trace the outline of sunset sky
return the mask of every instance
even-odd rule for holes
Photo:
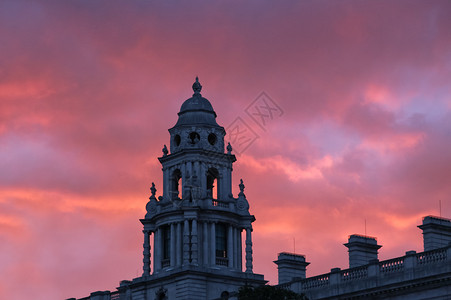
[[[97,290],[115,290],[120,280],[136,278],[142,274],[142,226],[138,220],[144,217],[151,182],[155,182],[158,196],[162,190],[162,172],[158,159],[164,144],[170,145],[168,129],[175,124],[181,104],[193,94],[191,87],[197,74],[203,87],[202,95],[210,100],[217,114],[217,122],[226,128],[239,118],[255,132],[256,141],[238,155],[233,174],[233,194],[237,197],[239,180],[243,178],[251,212],[257,219],[254,225],[254,272],[262,274],[273,284],[277,283],[277,269],[273,261],[282,250],[306,255],[308,276],[329,272],[333,267],[348,268],[347,248],[343,246],[350,234],[366,234],[379,238],[381,260],[403,255],[408,250],[422,251],[422,235],[418,227],[424,215],[440,215],[451,218],[451,1],[380,0],[236,1],[160,1],[142,0],[120,1],[83,0],[47,1],[0,0],[0,299],[62,299],[87,296]],[[261,127],[245,112],[263,92],[281,109]]]

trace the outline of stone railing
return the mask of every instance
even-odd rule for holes
[[[224,266],[228,266],[228,258],[218,257],[216,257],[216,265]]]
[[[382,273],[391,273],[395,272],[402,271],[404,266],[404,257],[400,257],[398,258],[392,259],[380,262],[379,265],[381,274]]]
[[[411,277],[412,271],[417,268],[421,268],[426,267],[427,272],[432,272],[442,265],[448,265],[451,271],[451,246],[443,248],[419,253],[412,251],[406,252],[405,256],[383,261],[375,260],[368,264],[363,266],[342,270],[335,268],[329,273],[303,279],[297,278],[290,282],[279,285],[282,288],[287,288],[296,290],[300,288],[299,292],[306,292],[310,290],[325,289],[332,288],[332,286],[343,284],[349,284],[350,282],[362,280],[370,280],[373,282],[380,282],[381,284],[386,281],[398,280],[394,275],[399,275],[399,278],[407,277]],[[377,281],[373,278],[379,278]],[[298,286],[298,288],[293,287]]]
[[[229,203],[220,201],[213,199],[211,203],[213,207],[224,208],[229,208]]]
[[[359,280],[357,279],[367,278],[368,276],[368,267],[366,266],[362,267],[358,267],[341,271],[341,279],[344,281]]]
[[[447,254],[447,250],[446,248],[444,249],[439,249],[426,252],[420,253],[416,255],[417,260],[417,264],[422,265],[439,262],[445,261],[448,259]]]
[[[291,284],[289,281],[288,283],[284,283],[276,285],[279,287],[279,288],[289,290],[291,286]]]
[[[302,280],[302,285],[303,289],[307,289],[323,287],[329,285],[330,274],[324,274],[318,276],[312,277]]]

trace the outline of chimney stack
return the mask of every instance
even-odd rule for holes
[[[278,276],[279,284],[287,283],[297,278],[306,278],[306,268],[310,263],[305,261],[305,257],[306,256],[292,253],[283,252],[278,254],[278,260],[273,262],[278,265]]]
[[[376,238],[362,235],[353,234],[348,237],[348,243],[344,244],[348,249],[349,255],[349,268],[352,268],[368,264],[373,260],[378,258],[378,249],[383,246],[377,244]]]
[[[451,242],[451,220],[444,218],[432,216],[427,216],[423,218],[423,224],[418,226],[423,232],[424,247],[424,251],[427,251],[439,248],[448,246]]]

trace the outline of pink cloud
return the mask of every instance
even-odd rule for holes
[[[233,189],[236,197],[240,177],[244,179],[252,213],[256,215],[254,235],[255,270],[276,283],[276,267],[272,262],[279,251],[292,251],[295,237],[296,251],[307,255],[310,276],[347,265],[345,242],[350,233],[363,233],[366,218],[368,232],[382,244],[381,259],[401,255],[407,250],[421,251],[421,233],[416,227],[424,214],[438,214],[438,201],[442,201],[442,215],[450,216],[450,124],[450,5],[448,1],[346,1],[282,2],[275,7],[270,3],[219,2],[207,5],[193,2],[179,4],[133,1],[126,3],[110,3],[83,1],[46,1],[38,3],[3,1],[0,5],[0,171],[0,259],[5,271],[0,272],[0,298],[15,299],[29,298],[56,299],[85,296],[95,290],[114,289],[121,280],[139,276],[141,265],[141,229],[138,219],[144,215],[150,184],[154,180],[160,195],[162,174],[157,158],[169,140],[167,129],[174,126],[181,103],[191,96],[191,83],[198,74],[204,88],[201,93],[210,100],[218,115],[218,122],[226,128],[237,116],[242,118],[258,133],[259,139],[239,157],[234,167]],[[283,109],[284,114],[261,129],[245,114],[245,109],[263,90]],[[30,289],[20,289],[25,279]]]

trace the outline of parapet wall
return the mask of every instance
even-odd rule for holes
[[[368,295],[369,292],[376,293],[382,293],[388,289],[406,287],[417,282],[426,285],[428,280],[444,280],[446,286],[451,285],[451,246],[419,253],[413,251],[407,252],[405,256],[383,261],[374,260],[369,264],[362,266],[343,270],[336,268],[329,273],[303,279],[294,280],[278,286],[289,289],[299,293],[304,293],[311,299],[327,299],[338,295],[342,296],[347,294],[355,296],[360,295]],[[417,299],[409,297],[409,299]]]

